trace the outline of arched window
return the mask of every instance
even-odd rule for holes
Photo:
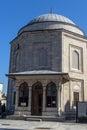
[[[38,66],[43,67],[44,67],[48,66],[48,57],[47,50],[46,50],[43,48],[42,48],[38,50]]]
[[[52,82],[47,85],[46,94],[47,97],[45,98],[47,99],[46,102],[46,106],[49,107],[56,107],[56,101],[57,95],[56,84]]]
[[[78,69],[79,71],[79,53],[77,51],[73,51],[72,56],[72,66],[74,69]]]
[[[28,84],[26,82],[22,83],[19,87],[19,101],[18,106],[23,106],[27,107],[28,106],[28,102],[29,92]]]

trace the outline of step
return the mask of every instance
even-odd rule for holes
[[[29,116],[23,115],[25,116],[13,115],[9,115],[11,116],[7,116],[7,119],[20,120],[33,121],[54,121],[58,122],[56,121],[60,122],[64,122],[65,121],[65,117],[63,116],[59,117],[53,116]]]

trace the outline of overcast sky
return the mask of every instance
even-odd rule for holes
[[[78,26],[82,29],[83,29],[87,37],[87,0],[0,0],[0,62],[0,83],[3,83],[4,87],[3,91],[6,92],[7,90],[7,84],[8,80],[5,74],[7,74],[9,70],[9,66],[10,48],[10,41],[14,39],[17,35],[19,29],[25,25],[31,20],[35,17],[40,15],[50,13],[50,9],[53,8],[53,13],[59,14],[69,18],[70,19]]]

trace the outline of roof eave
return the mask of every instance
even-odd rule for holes
[[[6,76],[14,80],[18,79],[16,78],[20,76],[21,77],[25,76],[23,77],[28,76],[47,76],[45,75],[51,76],[55,75],[56,76],[61,76],[64,83],[70,80],[69,74],[67,73],[61,73],[53,74],[55,73],[51,74],[50,73],[46,74],[6,74]]]

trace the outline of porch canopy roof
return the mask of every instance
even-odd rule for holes
[[[68,82],[70,78],[69,77],[68,73],[64,72],[60,72],[48,70],[35,70],[31,71],[25,71],[23,72],[11,73],[5,75],[8,76],[10,78],[15,80],[19,78],[17,77],[27,77],[25,76],[30,77],[38,76],[36,77],[41,76],[49,76],[47,77],[52,76],[56,76],[57,78],[57,76],[61,77],[61,78],[63,82],[63,83]]]

